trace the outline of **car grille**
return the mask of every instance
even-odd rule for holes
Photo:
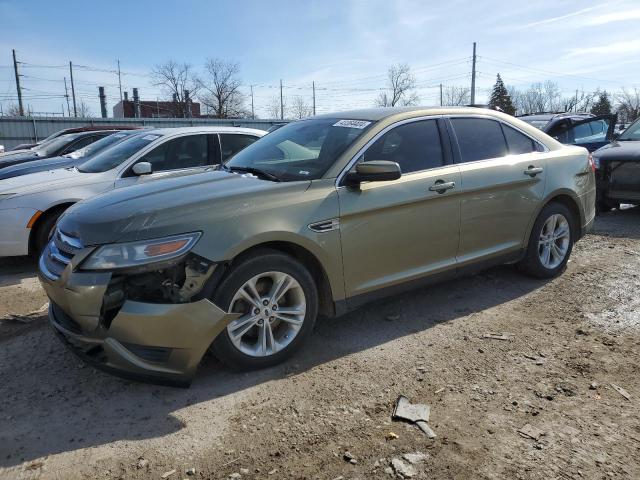
[[[40,270],[46,277],[52,280],[57,280],[76,253],[84,248],[79,239],[73,236],[64,233],[56,229],[50,241],[44,250],[40,259]]]

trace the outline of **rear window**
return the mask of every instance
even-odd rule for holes
[[[527,136],[520,132],[506,125],[502,124],[503,131],[506,139],[510,154],[523,154],[538,151],[537,143]]]
[[[477,118],[452,118],[451,120],[457,139],[462,159],[462,162],[468,162],[501,157],[507,155],[508,151],[507,145],[499,122],[492,120]]]

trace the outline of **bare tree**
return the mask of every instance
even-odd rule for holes
[[[169,99],[175,99],[176,105],[176,110],[174,114],[179,117],[187,117],[187,110],[185,100],[185,91],[188,91],[190,98],[194,98],[197,94],[199,86],[195,73],[190,65],[186,63],[179,63],[171,59],[166,62],[155,66],[151,73],[153,85],[161,87],[167,95]]]
[[[205,78],[198,80],[198,84],[202,92],[199,97],[200,101],[206,106],[213,110],[215,118],[239,118],[249,116],[246,108],[244,95],[240,91],[241,82],[239,78],[239,64],[214,58],[208,60],[205,66]]]
[[[455,106],[468,105],[470,102],[470,87],[454,86],[445,86],[442,91],[443,97],[443,106]]]
[[[519,90],[512,86],[508,88],[510,96],[518,114],[526,114],[544,112],[589,111],[594,101],[595,95],[592,93],[583,91],[576,91],[575,95],[567,96],[563,96],[558,84],[552,81],[532,83],[526,90]]]
[[[20,116],[20,110],[18,105],[16,104],[11,104],[7,110],[6,115],[11,116]]]
[[[312,108],[306,100],[301,96],[295,96],[292,101],[290,109],[290,114],[296,119],[300,119],[308,117],[313,114]]]
[[[95,116],[94,115],[92,109],[81,99],[77,105],[76,108],[78,118],[79,117],[86,118]]]
[[[267,111],[270,119],[276,119],[281,118],[281,105],[280,96],[273,96],[267,105]],[[287,118],[289,109],[288,106],[288,101],[286,97],[283,97],[282,102],[283,104],[284,118]]]
[[[415,77],[411,73],[409,65],[405,64],[399,64],[390,67],[388,71],[388,91],[381,92],[376,99],[376,105],[383,107],[406,106],[418,104],[419,99],[415,91],[416,85]]]
[[[617,105],[617,112],[623,122],[630,122],[635,120],[640,117],[640,89],[634,86],[633,90],[630,90],[623,88],[621,93],[617,94],[615,98]]]

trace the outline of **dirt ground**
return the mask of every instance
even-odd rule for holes
[[[342,479],[401,478],[401,472],[414,478],[559,479],[640,478],[640,207],[598,216],[595,230],[577,245],[565,274],[549,282],[528,279],[507,266],[375,303],[341,318],[320,322],[308,347],[288,363],[268,370],[245,374],[231,373],[212,358],[205,358],[191,389],[177,389],[124,381],[83,365],[57,340],[47,326],[42,308],[47,301],[34,276],[34,264],[24,259],[0,260],[0,479],[179,479],[187,478]],[[431,407],[430,425],[438,437],[431,440],[414,425],[390,420],[394,405],[399,394]],[[490,332],[506,339],[484,338]]]

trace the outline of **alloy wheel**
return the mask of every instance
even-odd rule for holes
[[[540,235],[538,246],[538,252],[540,260],[543,266],[548,269],[552,269],[556,268],[562,263],[566,256],[569,248],[571,235],[570,226],[568,221],[563,214],[553,214],[547,219],[542,228]]]
[[[243,314],[227,326],[227,331],[230,339],[234,346],[244,354],[254,357],[264,357],[273,355],[285,348],[291,343],[300,331],[306,315],[306,299],[302,288],[298,281],[290,275],[282,272],[272,271],[259,274],[246,281],[235,294],[230,305],[231,312]]]

